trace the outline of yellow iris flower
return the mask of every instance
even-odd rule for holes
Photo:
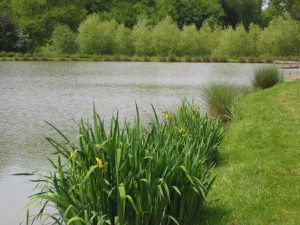
[[[76,153],[72,151],[71,153],[70,151],[70,156],[71,158],[75,158],[76,157]]]
[[[165,113],[164,118],[167,120],[171,120],[173,117],[171,113]]]
[[[96,157],[95,160],[96,158],[97,164],[100,169],[103,168],[103,162],[100,158]]]
[[[186,129],[184,128],[179,128],[178,130],[181,135],[182,135],[186,133]]]

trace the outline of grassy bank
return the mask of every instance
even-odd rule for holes
[[[182,57],[174,56],[137,56],[115,55],[98,55],[76,54],[57,55],[38,53],[28,53],[24,54],[12,52],[0,52],[0,61],[101,61],[112,61],[135,62],[178,62],[215,63],[271,63],[275,60],[290,61],[299,61],[300,57],[280,57],[274,58],[256,57],[234,58],[212,57],[198,57],[180,56]]]
[[[226,133],[221,150],[221,159],[219,165],[216,169],[218,176],[210,196],[210,200],[215,200],[217,197],[220,200],[212,203],[205,216],[203,224],[210,225],[220,225],[224,224],[237,225],[263,225],[267,224],[294,225],[299,224],[300,218],[300,160],[300,133],[299,129],[300,125],[300,81],[296,82],[283,83],[265,91],[259,91],[244,98],[239,104],[242,117],[238,120],[233,121]]]

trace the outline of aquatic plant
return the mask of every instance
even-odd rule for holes
[[[63,138],[64,142],[58,142],[51,138],[46,138],[55,149],[57,155],[57,162],[50,160],[53,167],[52,171],[36,179],[40,191],[30,198],[41,206],[38,214],[31,218],[33,222],[41,219],[58,224],[111,224],[146,225],[159,224],[163,225],[172,224],[193,224],[199,217],[202,208],[206,203],[205,199],[214,181],[212,170],[220,142],[223,137],[223,130],[218,120],[201,115],[197,107],[185,101],[175,112],[166,112],[162,120],[153,109],[154,116],[148,126],[142,126],[137,108],[136,118],[132,124],[127,121],[122,125],[117,114],[112,117],[109,128],[106,129],[103,121],[94,109],[92,124],[82,120],[79,124],[78,143],[71,142],[61,131],[51,125]],[[55,213],[46,213],[47,207],[55,207]]]
[[[253,86],[256,88],[260,88],[264,89],[269,88],[282,81],[282,76],[277,68],[273,66],[269,66],[271,67],[266,67],[260,68],[256,70],[253,82]]]
[[[219,117],[225,122],[229,121],[232,117],[232,113],[235,112],[235,109],[237,101],[247,92],[246,88],[234,85],[228,84],[227,84],[212,83],[202,88],[202,96],[204,99],[207,105],[207,109],[210,114],[215,117]]]

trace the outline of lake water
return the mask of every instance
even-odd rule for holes
[[[184,98],[193,99],[198,105],[203,105],[200,92],[201,87],[211,81],[226,82],[238,84],[250,85],[254,69],[263,66],[258,64],[236,64],[160,63],[104,62],[0,62],[0,211],[0,225],[17,225],[25,218],[25,206],[28,197],[32,192],[33,185],[29,182],[29,178],[12,176],[11,174],[35,170],[46,169],[49,165],[46,157],[51,157],[52,149],[45,141],[44,136],[56,136],[55,132],[43,121],[48,121],[67,133],[71,138],[75,137],[76,125],[72,120],[78,121],[81,117],[85,118],[91,115],[93,102],[95,103],[97,111],[105,120],[109,119],[113,111],[118,108],[121,118],[133,119],[135,112],[135,102],[137,103],[143,118],[147,118],[151,111],[152,103],[160,113],[167,109],[172,109]]]

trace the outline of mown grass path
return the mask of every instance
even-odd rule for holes
[[[209,200],[220,199],[212,203],[211,207],[205,215],[203,224],[216,225],[300,225],[300,219],[300,81],[281,83],[270,89],[254,93],[244,98],[239,104],[241,112],[241,118],[232,122],[226,133],[221,149],[221,159],[219,165],[216,169],[217,177]]]

